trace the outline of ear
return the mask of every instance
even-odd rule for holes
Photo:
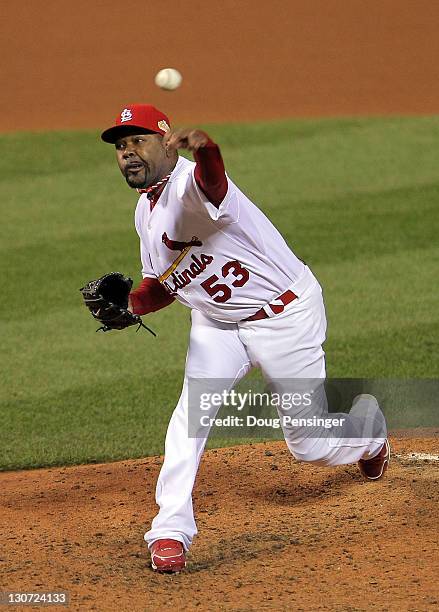
[[[178,154],[177,150],[173,149],[169,149],[166,145],[164,148],[165,150],[165,154],[168,159],[173,159],[177,160],[178,156]]]
[[[165,143],[164,145],[163,139],[164,141],[164,136],[161,134],[157,134],[157,135],[160,140],[161,145],[163,148],[165,152],[165,155],[168,159],[170,156],[170,155],[167,147]]]

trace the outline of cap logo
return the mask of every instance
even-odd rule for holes
[[[160,129],[165,132],[167,132],[171,129],[165,120],[159,120],[157,124],[159,128]]]
[[[121,112],[120,118],[122,123],[128,121],[132,120],[132,113],[130,109],[126,108]]]

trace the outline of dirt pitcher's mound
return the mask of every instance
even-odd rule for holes
[[[200,531],[190,554],[188,569],[178,576],[155,575],[150,569],[143,534],[155,512],[154,488],[161,462],[159,458],[99,465],[2,474],[2,525],[8,525],[1,552],[2,589],[23,591],[64,590],[70,592],[70,609],[95,610],[332,610],[429,610],[438,606],[437,561],[439,513],[438,459],[439,439],[393,439],[394,457],[386,479],[375,483],[363,482],[355,465],[326,470],[294,461],[282,443],[260,444],[206,452],[197,483],[194,501]]]

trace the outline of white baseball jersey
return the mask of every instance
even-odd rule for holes
[[[186,306],[193,308],[218,321],[237,322],[246,319],[288,289],[292,290],[304,272],[306,265],[295,256],[279,232],[268,219],[237,187],[228,177],[228,192],[218,208],[211,204],[198,186],[194,177],[195,164],[180,156],[168,182],[152,210],[146,194],[140,195],[135,214],[135,226],[141,242],[142,277],[158,278],[167,291]]]
[[[165,288],[181,302],[192,308],[192,320],[182,393],[169,423],[165,445],[165,458],[156,488],[156,500],[160,509],[145,537],[150,547],[159,539],[175,539],[188,550],[197,532],[193,511],[192,493],[199,461],[205,445],[207,433],[199,437],[191,437],[189,429],[190,415],[197,415],[199,395],[192,392],[194,379],[206,385],[206,391],[228,392],[255,366],[260,367],[270,389],[284,397],[291,397],[291,381],[309,381],[319,405],[326,409],[323,381],[325,377],[325,355],[322,345],[325,340],[326,320],[321,287],[308,268],[291,251],[280,234],[262,212],[228,179],[228,191],[218,209],[209,202],[197,185],[194,176],[195,163],[180,158],[169,180],[152,210],[146,193],[139,198],[135,217],[136,227],[140,237],[144,277],[158,278]],[[322,435],[315,437],[308,431],[292,426],[283,425],[283,432],[289,449],[296,459],[322,465],[342,465],[373,457],[383,446],[384,438],[352,438],[352,432],[369,431],[371,422],[383,422],[371,416],[368,405],[355,403],[352,415],[344,415],[338,439]],[[275,303],[277,298],[289,288],[301,299],[292,301],[287,309],[254,322],[244,320],[266,305]],[[293,410],[292,416],[303,417],[303,404]],[[212,404],[208,416],[214,419],[219,407]],[[286,413],[278,407],[279,419]],[[383,417],[376,402],[375,410]]]

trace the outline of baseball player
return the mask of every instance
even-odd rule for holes
[[[140,241],[143,282],[130,294],[129,307],[134,314],[143,315],[165,307],[177,300],[191,309],[191,330],[182,392],[169,424],[165,444],[165,459],[157,482],[156,497],[159,511],[145,537],[150,550],[153,570],[178,573],[186,566],[186,554],[197,532],[192,505],[192,489],[207,436],[191,437],[188,432],[190,381],[206,379],[229,390],[254,367],[259,367],[270,386],[281,393],[294,380],[311,381],[312,389],[321,398],[320,409],[324,410],[325,355],[322,345],[325,340],[326,320],[321,287],[309,267],[293,253],[279,232],[257,206],[251,202],[226,174],[219,148],[204,131],[196,129],[171,130],[168,117],[151,105],[133,104],[121,109],[113,126],[103,132],[102,140],[115,146],[118,165],[128,185],[140,193],[135,214],[135,225]],[[308,434],[301,428],[284,425],[283,431],[290,453],[299,460],[326,466],[358,463],[363,476],[371,481],[381,478],[389,462],[390,449],[384,429],[367,428],[367,415],[373,412],[375,422],[386,423],[374,397],[363,395],[357,397],[335,436]],[[179,148],[193,152],[194,162],[178,156]],[[208,414],[214,417],[218,408],[212,405]],[[281,406],[278,415],[285,415]]]

